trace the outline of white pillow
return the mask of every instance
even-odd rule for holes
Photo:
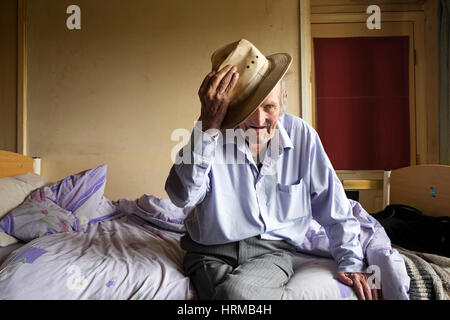
[[[45,178],[33,173],[27,173],[12,177],[0,178],[0,220],[10,212],[13,209],[20,205],[32,191],[47,184],[48,182]],[[5,247],[18,242],[17,239],[3,232],[0,232],[0,247]]]
[[[22,203],[25,199],[32,191],[45,185],[49,182],[46,179],[36,174],[32,173],[27,173],[12,177],[0,178],[0,220],[10,211],[15,208]]]
[[[5,247],[15,243],[18,243],[19,241],[19,240],[15,238],[4,232],[0,232],[0,247]]]

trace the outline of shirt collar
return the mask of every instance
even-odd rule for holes
[[[277,126],[280,138],[281,146],[284,149],[288,148],[289,149],[293,149],[294,147],[293,143],[282,124],[282,120],[284,113],[283,116],[282,114],[278,120],[277,125]]]

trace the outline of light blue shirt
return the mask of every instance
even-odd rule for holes
[[[260,235],[261,239],[284,240],[296,246],[302,243],[311,220],[314,219],[324,227],[330,242],[330,251],[338,264],[338,272],[361,272],[364,268],[362,248],[359,241],[360,225],[353,215],[350,203],[315,130],[299,117],[284,113],[279,118],[276,132],[269,143],[279,148],[268,148],[260,171],[257,167],[246,143],[238,143],[240,139],[223,139],[226,143],[216,139],[195,125],[189,143],[181,149],[167,179],[165,188],[172,202],[179,207],[194,207],[185,220],[186,229],[194,241],[206,245],[222,244]]]

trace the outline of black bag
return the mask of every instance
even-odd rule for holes
[[[450,219],[448,216],[444,217],[432,217],[423,215],[419,210],[405,205],[388,205],[384,210],[372,215],[384,228],[392,243],[409,250],[417,251],[436,254],[443,256],[450,257]]]

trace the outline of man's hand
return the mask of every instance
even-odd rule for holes
[[[347,285],[353,286],[359,299],[362,300],[378,300],[379,294],[376,288],[371,289],[368,285],[367,280],[372,274],[360,273],[349,273],[339,272],[337,275],[338,280]]]
[[[202,130],[205,131],[209,129],[215,129],[219,130],[227,111],[230,100],[231,93],[238,80],[239,75],[235,66],[227,65],[218,72],[212,71],[204,79],[198,92],[201,103],[201,113],[198,120],[202,122]]]

